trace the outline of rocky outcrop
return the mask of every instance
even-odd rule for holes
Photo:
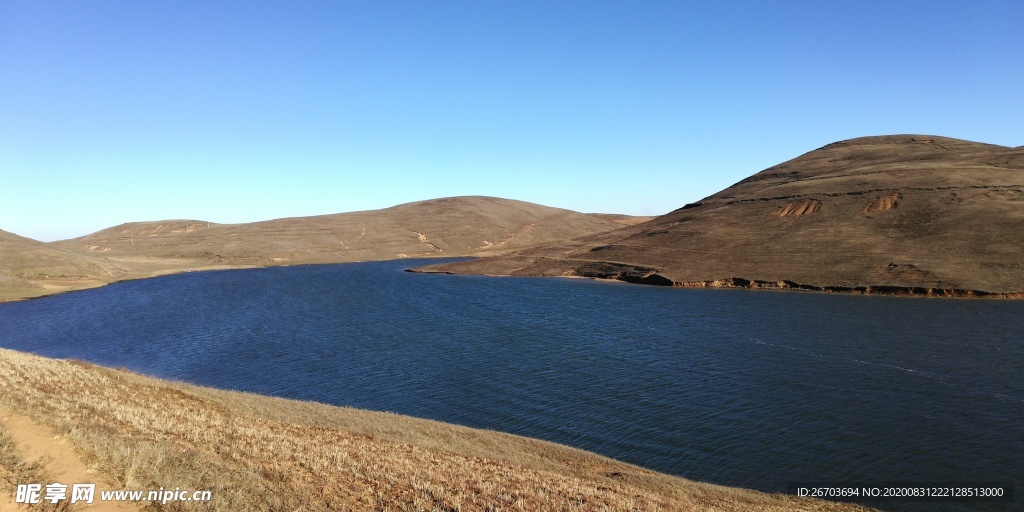
[[[772,282],[733,277],[729,278],[709,281],[675,282],[673,286],[692,288],[732,288],[782,290],[796,290],[835,293],[870,294],[910,296],[944,297],[961,298],[985,298],[1018,299],[1024,298],[1024,293],[996,293],[977,290],[911,287],[877,285],[873,286],[824,286],[796,283],[785,280]]]
[[[897,193],[889,195],[882,196],[868,203],[863,212],[865,214],[876,211],[887,211],[891,210],[897,206],[899,201],[902,197],[902,193]]]
[[[780,217],[809,215],[817,211],[821,206],[821,202],[814,199],[811,199],[797,203],[790,202],[780,210],[777,214]]]
[[[639,266],[604,262],[585,263],[574,269],[567,275],[571,276],[601,279],[610,279],[639,284],[645,284],[661,286],[672,286],[674,282],[658,274],[658,269]]]

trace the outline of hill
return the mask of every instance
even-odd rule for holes
[[[124,268],[104,259],[87,256],[0,230],[0,301],[29,296],[41,295],[69,287],[85,288],[95,286],[116,278],[126,272]]]
[[[340,262],[420,257],[478,255],[512,250],[548,242],[606,231],[619,227],[615,222],[571,211],[506,199],[474,196],[446,198],[410,203],[379,210],[274,220],[241,224],[218,224],[192,220],[130,223],[107,229],[82,237],[55,243],[69,250],[108,256],[140,256],[156,258],[205,260],[220,263],[259,264]]]
[[[833,143],[760,172],[720,192],[645,223],[496,258],[421,268],[433,272],[596,277],[665,285],[787,288],[875,293],[994,296],[1021,296],[1024,288],[1024,150],[935,136],[898,135],[860,138]]]
[[[489,197],[472,196],[427,200],[377,210],[236,224],[219,224],[196,220],[176,220],[128,223],[73,239],[46,244],[7,233],[0,240],[0,300],[30,297],[94,286],[118,280],[140,278],[181,271],[260,266],[347,262],[407,258],[474,256],[505,253],[538,245],[613,230],[631,219],[622,215],[606,218],[519,201]]]

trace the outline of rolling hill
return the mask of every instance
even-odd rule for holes
[[[419,257],[474,255],[499,252],[610,230],[621,225],[595,216],[513,200],[475,196],[446,198],[404,204],[380,210],[272,220],[242,224],[219,224],[190,220],[130,223],[107,229],[82,237],[56,243],[60,247],[74,251],[109,256],[140,256],[162,258],[187,258],[222,263],[256,264],[341,262]]]
[[[662,285],[804,289],[826,291],[965,296],[1021,296],[1024,291],[1024,147],[1012,148],[935,136],[897,135],[859,138],[833,143],[762,171],[704,199],[644,223],[559,244],[548,244],[496,258],[425,267],[419,271],[462,273],[595,277]]]
[[[420,201],[378,210],[282,219],[240,224],[219,224],[196,220],[178,220],[127,223],[78,238],[47,244],[4,232],[0,242],[0,301],[24,298],[95,286],[110,282],[182,271],[260,266],[348,262],[408,258],[492,255],[608,231],[631,222],[632,217],[586,214],[519,201],[489,197],[471,196]]]
[[[70,287],[81,288],[96,286],[125,274],[126,269],[107,260],[88,256],[23,237],[4,231],[0,231],[0,301],[30,296],[44,295]]]

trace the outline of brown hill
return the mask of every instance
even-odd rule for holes
[[[85,288],[98,285],[125,273],[125,269],[109,261],[80,254],[0,230],[0,301],[29,296],[43,295],[67,287]]]
[[[718,193],[643,224],[502,257],[427,267],[423,271],[496,274],[601,277],[656,284],[797,288],[836,291],[954,295],[1020,295],[1024,287],[1024,150],[933,136],[901,135],[860,138],[834,143],[758,173]]]
[[[59,247],[111,257],[122,255],[164,258],[186,258],[226,263],[255,264],[340,262],[420,257],[472,255],[499,252],[611,230],[620,226],[614,222],[570,211],[518,201],[488,197],[455,197],[410,203],[379,210],[274,220],[241,224],[219,224],[190,220],[129,223],[78,238],[57,243]]]
[[[613,222],[622,226],[631,226],[652,220],[656,217],[633,216],[618,214],[612,214],[592,213],[587,215],[589,215],[597,217],[601,219]]]
[[[0,252],[0,299],[22,298],[93,286],[112,281],[191,270],[294,264],[333,263],[388,259],[502,254],[529,247],[599,233],[620,227],[629,217],[611,219],[519,201],[489,197],[471,196],[420,201],[377,210],[236,224],[220,224],[191,220],[128,223],[74,239],[46,244],[14,235],[0,241],[0,247],[10,247],[9,252]]]

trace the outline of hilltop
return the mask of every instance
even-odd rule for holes
[[[447,255],[474,255],[519,249],[540,243],[607,231],[620,225],[596,216],[519,201],[489,197],[470,196],[437,199],[404,204],[385,209],[306,217],[288,218],[242,224],[219,224],[193,220],[130,223],[110,228],[83,237],[55,243],[58,247],[94,254],[196,259],[224,263],[256,264],[285,263],[314,263],[390,259]]]
[[[859,138],[833,143],[753,175],[717,193],[647,222],[567,242],[532,248],[496,258],[425,267],[419,271],[488,274],[597,277],[664,285],[691,286],[793,288],[812,290],[943,295],[1020,296],[1024,290],[1024,147],[1011,148],[936,136],[898,135]]]
[[[420,201],[377,210],[272,220],[240,224],[220,224],[199,220],[173,220],[127,223],[77,238],[47,244],[7,233],[0,237],[0,300],[30,297],[96,286],[115,281],[184,271],[262,266],[349,262],[407,258],[478,256],[506,253],[538,245],[609,231],[631,221],[629,217],[593,215],[519,201],[491,197],[469,196]]]

